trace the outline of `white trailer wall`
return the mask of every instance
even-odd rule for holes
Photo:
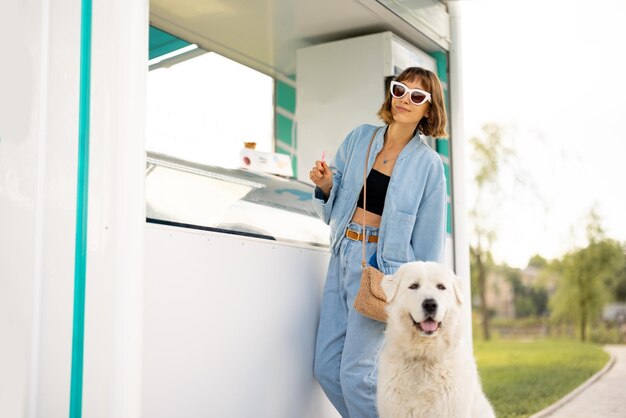
[[[46,0],[32,1],[7,0],[2,3],[0,15],[0,50],[3,54],[0,69],[0,377],[0,417],[38,416],[67,417],[69,400],[72,321],[76,182],[80,14],[79,3],[50,8]]]
[[[0,49],[2,56],[0,77],[0,336],[0,417],[68,417],[70,400],[74,283],[80,61],[81,3],[7,0],[0,7]],[[144,221],[143,179],[145,168],[143,145],[148,3],[116,0],[96,0],[94,4],[91,99],[91,156],[87,261],[84,363],[83,414],[90,417],[137,417],[140,405],[141,310],[143,271],[143,229]]]
[[[335,418],[339,416],[325,396],[313,376],[313,358],[323,284],[330,255],[328,249],[205,231],[150,224],[146,228],[146,264],[143,366],[143,416],[153,418],[185,417],[264,418]]]
[[[90,179],[89,184],[89,216],[85,321],[83,404],[83,416],[91,418],[109,417],[132,418],[141,416],[141,354],[144,266],[144,241],[145,211],[144,183],[145,177],[145,120],[148,38],[148,1],[95,0],[93,6]]]

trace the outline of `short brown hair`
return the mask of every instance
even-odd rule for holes
[[[429,114],[429,118],[423,117],[416,129],[422,134],[437,138],[443,138],[447,137],[446,129],[447,119],[442,85],[438,77],[432,72],[426,69],[418,67],[408,67],[394,79],[400,81],[419,81],[423,86],[431,95],[431,100]],[[389,89],[387,89],[385,100],[377,114],[385,123],[390,124],[394,121],[391,111],[391,102],[392,98]]]

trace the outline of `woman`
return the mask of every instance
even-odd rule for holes
[[[384,103],[378,113],[386,125],[379,128],[369,125],[362,125],[353,130],[339,147],[331,167],[322,161],[316,161],[309,178],[316,184],[314,204],[321,218],[331,226],[331,258],[324,288],[320,322],[316,344],[314,373],[326,394],[342,417],[363,418],[377,417],[376,403],[377,357],[383,341],[384,324],[365,317],[353,309],[353,302],[360,285],[363,232],[366,237],[366,257],[386,274],[393,274],[402,263],[416,260],[441,261],[445,237],[446,209],[446,190],[443,164],[437,153],[425,144],[419,134],[445,138],[446,117],[442,87],[436,75],[426,69],[411,67],[402,72],[391,84]],[[363,174],[367,150],[372,137],[373,141],[368,161],[366,209],[363,208]]]

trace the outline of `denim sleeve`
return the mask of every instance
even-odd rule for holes
[[[446,183],[442,161],[438,158],[429,173],[429,177],[427,181],[424,197],[420,203],[411,241],[416,260],[442,262],[443,258],[446,234],[446,224],[447,198]]]
[[[314,209],[320,218],[327,224],[329,224],[332,210],[337,191],[341,184],[343,174],[348,153],[349,143],[354,131],[352,131],[345,139],[339,148],[332,162],[329,166],[333,174],[333,184],[328,197],[326,200],[323,192],[319,187],[315,187],[312,200],[313,202]]]

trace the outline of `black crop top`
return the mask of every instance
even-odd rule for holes
[[[385,199],[390,179],[390,177],[374,169],[373,168],[367,178],[367,211],[380,215],[383,213]],[[363,208],[363,189],[362,189],[357,203],[357,207]]]

